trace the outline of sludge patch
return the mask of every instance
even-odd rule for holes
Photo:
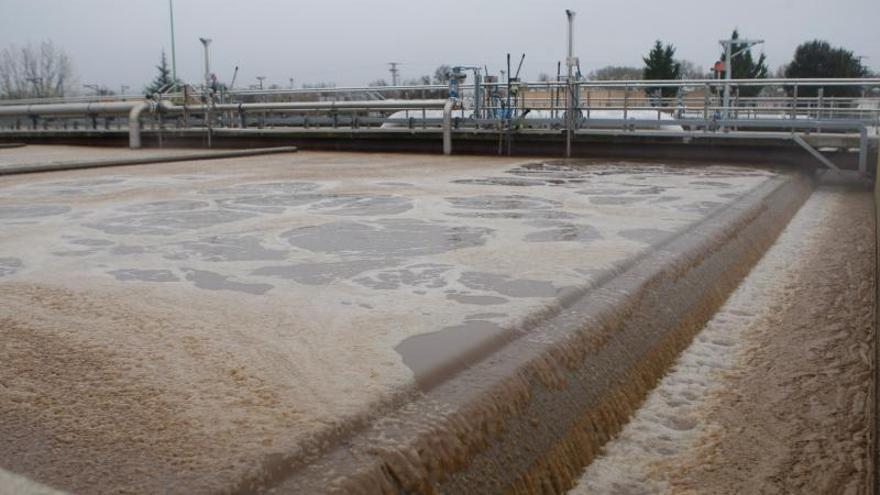
[[[387,219],[369,223],[343,221],[294,229],[283,233],[281,237],[293,246],[310,251],[372,258],[395,257],[407,257],[437,254],[453,250],[483,245],[492,230],[487,228],[462,226],[451,226],[443,223],[406,219]]]
[[[393,349],[400,354],[403,361],[412,371],[419,389],[428,390],[440,383],[456,372],[479,360],[487,352],[504,341],[516,338],[517,332],[504,328],[489,320],[469,319],[460,324],[443,328],[438,331],[416,335],[406,338]]]
[[[262,283],[246,283],[230,280],[230,277],[214,272],[189,268],[183,268],[187,280],[193,282],[196,287],[200,289],[218,291],[232,291],[245,293],[253,295],[263,295],[275,287],[273,285]]]
[[[175,282],[180,281],[178,277],[174,275],[171,271],[162,269],[145,269],[127,268],[110,271],[109,274],[114,276],[119,281],[131,281],[154,282]]]
[[[396,215],[411,210],[413,206],[413,201],[407,197],[389,195],[367,196],[341,196],[329,197],[310,206],[310,210],[321,214],[345,216],[371,216]]]
[[[552,229],[535,232],[526,235],[525,240],[528,242],[580,242],[584,243],[603,238],[598,229],[589,225],[582,225],[567,223],[562,223]]]
[[[16,274],[24,265],[21,259],[13,257],[0,257],[0,277],[8,276]]]

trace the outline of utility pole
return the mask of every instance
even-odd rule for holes
[[[719,41],[724,50],[725,56],[724,66],[725,74],[725,82],[723,98],[724,118],[728,119],[730,115],[730,97],[732,74],[732,58],[746,51],[750,50],[753,46],[764,43],[764,40],[728,39]],[[743,47],[737,51],[733,52],[734,45]]]
[[[172,62],[172,87],[174,92],[178,91],[177,90],[176,63],[176,55],[175,36],[174,25],[173,4],[173,0],[169,0],[170,27],[171,33],[171,40]]]
[[[398,62],[391,62],[387,64],[390,66],[389,72],[390,71],[392,79],[392,86],[398,86],[398,79],[399,69],[396,67],[401,64]]]
[[[576,105],[574,100],[575,92],[573,74],[573,68],[578,65],[578,61],[573,53],[574,47],[573,34],[575,12],[566,9],[566,14],[568,22],[568,41],[566,62],[567,70],[567,90],[568,94],[566,100],[566,149],[565,154],[566,158],[571,158],[571,148],[575,118],[574,114]]]

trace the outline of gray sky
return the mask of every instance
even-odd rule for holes
[[[230,2],[221,0],[174,0],[178,76],[187,81],[201,80],[202,54],[198,36],[212,37],[212,68],[224,82],[230,79],[235,65],[241,66],[237,86],[255,84],[258,74],[285,87],[292,76],[297,84],[332,81],[340,85],[361,85],[378,78],[390,79],[386,62],[402,62],[401,77],[405,79],[431,73],[438,64],[488,65],[492,73],[502,69],[506,53],[527,53],[522,73],[528,79],[535,79],[540,72],[555,73],[556,61],[565,56],[565,8],[576,10],[576,50],[584,72],[606,65],[641,65],[641,59],[656,38],[676,45],[679,56],[706,68],[718,57],[718,41],[737,26],[744,37],[763,38],[771,69],[790,60],[797,43],[819,37],[868,57],[864,62],[877,70],[880,65],[880,0],[740,0],[723,2],[712,0],[524,0],[512,1],[490,0],[255,0]],[[0,46],[52,39],[72,56],[80,83],[102,83],[114,90],[124,83],[140,90],[152,77],[163,47],[170,53],[168,0],[0,0]]]

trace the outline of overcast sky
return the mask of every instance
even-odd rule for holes
[[[718,58],[718,42],[736,26],[744,37],[764,39],[771,69],[790,60],[797,43],[817,37],[852,50],[874,69],[880,68],[880,0],[569,0],[431,0],[174,0],[178,77],[191,82],[202,78],[202,53],[198,36],[212,37],[212,69],[227,83],[236,65],[240,66],[237,87],[256,83],[256,76],[265,75],[267,82],[287,86],[290,77],[298,85],[330,80],[338,85],[360,85],[379,78],[390,79],[386,62],[401,62],[402,79],[431,74],[437,65],[487,65],[495,74],[505,65],[505,53],[527,53],[522,75],[533,80],[540,72],[553,73],[565,50],[565,8],[576,10],[575,46],[584,72],[609,64],[637,66],[656,38],[676,45],[678,56],[707,68]],[[0,47],[52,39],[72,56],[80,83],[102,83],[114,90],[124,83],[138,89],[152,79],[162,49],[171,50],[168,0],[0,0]]]

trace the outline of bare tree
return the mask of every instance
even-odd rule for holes
[[[64,50],[58,47],[49,39],[36,46],[29,44],[23,47],[10,46],[0,51],[0,98],[55,97],[60,97],[69,93],[74,86],[74,78],[71,60]]]
[[[587,77],[590,80],[640,80],[643,76],[643,70],[637,67],[621,66],[607,66],[590,72]]]
[[[685,79],[699,79],[710,78],[704,70],[702,66],[697,66],[694,62],[684,59],[678,60],[681,67],[681,76]]]

